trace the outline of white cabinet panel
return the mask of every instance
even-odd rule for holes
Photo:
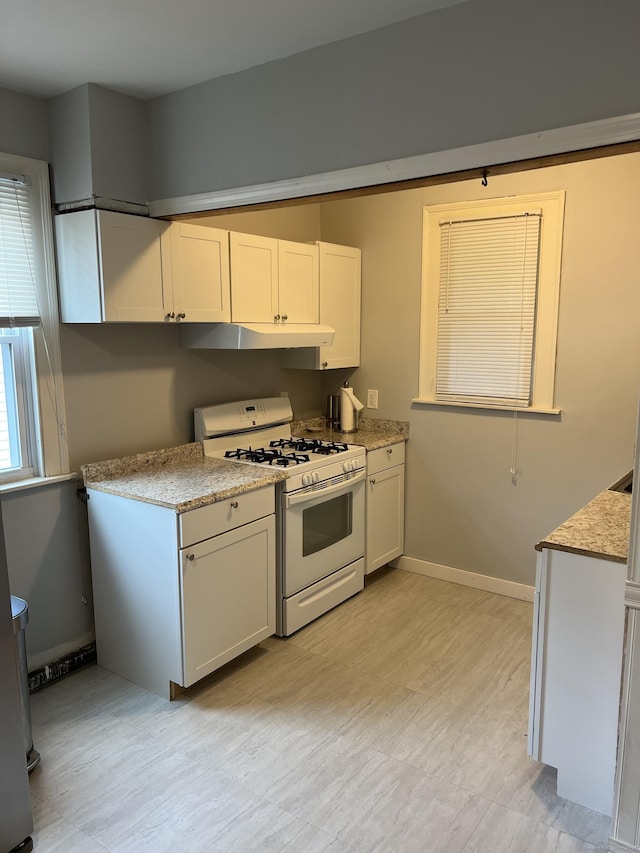
[[[173,310],[180,321],[187,322],[229,322],[231,317],[230,308],[229,247],[229,231],[180,222],[173,222],[170,227],[173,303]]]
[[[606,815],[612,814],[624,626],[624,594],[626,565],[592,557],[544,548],[538,557],[532,664],[529,733],[529,753],[533,758],[557,769],[557,795]]]
[[[404,552],[404,443],[399,443],[367,453],[366,535],[365,570],[368,575]]]
[[[232,232],[230,236],[231,270],[231,317],[233,322],[256,323],[319,323],[319,311],[318,248],[312,245]]]
[[[273,323],[278,313],[278,257],[277,240],[259,236],[230,232],[231,299],[231,316],[233,322],[258,322]]]
[[[275,632],[275,566],[274,517],[270,516],[200,543],[181,552],[181,570],[184,686],[189,686]]]
[[[55,216],[55,227],[60,288],[61,318],[63,322],[87,322],[124,321],[147,322],[162,321],[166,313],[171,310],[170,263],[162,237],[169,227],[168,223],[147,218],[100,210],[88,210]],[[165,274],[169,277],[169,295],[166,288]]]
[[[320,319],[318,250],[317,246],[288,241],[278,240],[278,309],[282,322],[303,323],[318,323]]]
[[[180,544],[183,548],[274,513],[275,509],[274,489],[272,485],[201,507],[182,514],[178,517]]]
[[[323,242],[319,242],[319,290],[320,322],[335,329],[334,342],[329,346],[286,351],[283,355],[282,365],[290,368],[313,369],[320,370],[360,366],[361,311],[361,249]]]

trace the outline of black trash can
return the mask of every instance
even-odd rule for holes
[[[12,619],[16,644],[16,661],[18,672],[20,691],[21,710],[27,767],[29,773],[40,763],[40,754],[34,749],[32,733],[30,706],[30,695],[28,677],[25,631],[28,621],[28,606],[26,601],[11,594]]]

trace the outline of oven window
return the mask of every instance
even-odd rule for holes
[[[303,545],[303,557],[308,556],[323,550],[350,536],[352,532],[353,500],[353,492],[347,493],[325,501],[303,511],[302,525]]]

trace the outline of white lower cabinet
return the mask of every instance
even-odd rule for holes
[[[557,795],[605,815],[611,815],[613,803],[624,627],[625,564],[543,547],[538,556],[533,625],[528,751],[532,758],[557,769]]]
[[[274,518],[270,516],[212,538],[181,551],[181,579],[184,686],[189,686],[275,632],[274,539]]]
[[[405,452],[404,441],[393,445],[375,450],[367,453],[366,533],[365,564],[365,573],[369,574],[403,553],[404,547],[404,496]]]
[[[168,508],[88,489],[90,537],[98,664],[157,694],[170,699],[174,688],[191,685],[275,632],[275,535],[273,486],[269,486],[178,515]]]

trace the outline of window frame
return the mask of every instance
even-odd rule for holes
[[[33,477],[52,477],[69,473],[69,464],[59,331],[57,287],[52,215],[49,185],[49,168],[47,162],[0,152],[0,173],[24,175],[30,182],[30,198],[33,229],[35,272],[40,312],[40,325],[33,328],[33,375],[24,379],[23,388],[33,390],[29,400],[25,402],[29,423],[26,428],[32,430],[31,441],[32,453],[31,464],[22,470],[11,469],[0,473],[0,484]]]
[[[565,191],[559,190],[550,192],[454,203],[423,206],[421,316],[420,335],[419,392],[412,402],[437,406],[559,414],[561,410],[554,405],[555,375]],[[542,213],[539,271],[537,291],[532,373],[531,403],[528,407],[486,402],[447,401],[435,399],[438,333],[438,302],[440,286],[440,223],[442,219],[488,218],[521,214],[532,208],[539,208]]]

